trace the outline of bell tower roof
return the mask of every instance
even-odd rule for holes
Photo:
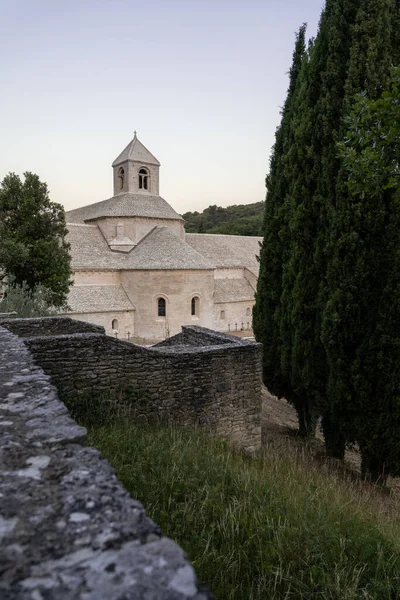
[[[159,162],[139,140],[135,131],[133,139],[115,160],[112,164],[112,167],[115,167],[119,165],[128,161],[137,162],[151,165],[160,166]]]

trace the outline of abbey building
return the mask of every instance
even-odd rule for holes
[[[114,194],[111,198],[67,212],[68,240],[71,246],[73,278],[74,283],[69,296],[70,316],[104,326],[108,334],[139,343],[151,344],[180,332],[182,325],[194,324],[224,332],[251,331],[251,316],[258,271],[259,238],[255,237],[185,233],[184,220],[159,194],[159,162],[134,135],[134,138],[112,164],[113,172]]]

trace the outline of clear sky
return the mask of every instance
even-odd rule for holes
[[[136,128],[140,140],[161,162],[160,193],[177,211],[202,210],[211,204],[223,206],[261,201],[265,195],[264,182],[280,110],[285,98],[296,30],[304,22],[308,22],[308,36],[315,35],[324,0],[36,0],[0,0],[0,180],[8,172],[35,171],[49,186],[52,200],[62,203],[67,210],[112,196],[112,162],[132,138]]]

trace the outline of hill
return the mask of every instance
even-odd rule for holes
[[[186,222],[184,227],[188,233],[208,233],[238,235],[253,236],[258,236],[262,235],[262,225],[264,206],[264,201],[245,205],[234,205],[224,208],[213,205],[210,206],[200,213],[196,211],[192,212],[188,212],[182,215]]]

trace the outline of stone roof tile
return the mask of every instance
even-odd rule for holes
[[[105,312],[128,311],[136,310],[134,306],[129,299],[122,285],[78,285],[71,287],[68,298],[68,303],[73,313],[88,313]]]
[[[138,162],[154,165],[160,166],[160,163],[138,139],[135,132],[135,135],[133,139],[122,152],[114,161],[112,164],[113,167],[118,165],[128,160]]]
[[[184,242],[167,227],[163,227],[157,226],[149,234],[142,239],[133,251],[126,255],[126,260],[124,268],[138,269],[158,269],[169,270],[196,269],[201,270],[210,269],[214,269],[214,265],[201,255],[192,247]]]
[[[71,223],[67,223],[68,234],[67,239],[71,246],[70,250],[71,258],[71,268],[74,270],[86,269],[101,270],[117,270],[121,268],[121,255],[111,251],[99,228],[95,225],[86,225]]]
[[[246,279],[216,279],[214,289],[214,302],[217,303],[232,302],[249,301],[253,301],[255,292],[249,283]]]
[[[256,257],[260,254],[259,242],[262,242],[262,237],[228,235],[210,234],[186,234],[185,239],[194,249],[217,267],[222,268],[246,267],[253,272],[258,273],[258,262]]]
[[[161,219],[170,219],[183,221],[182,217],[160,196],[149,195],[142,193],[138,194],[130,193],[122,193],[102,201],[89,205],[66,212],[66,221],[72,223],[83,223],[94,219],[98,219],[104,217],[145,217]]]
[[[181,270],[196,269],[200,270],[213,269],[214,265],[200,254],[191,246],[183,241],[167,227],[156,227],[147,234],[131,252],[121,253],[111,251],[99,228],[94,225],[87,225],[67,223],[68,232],[67,239],[71,246],[70,252],[72,257],[71,266],[73,270],[143,270],[147,269],[158,270]]]

